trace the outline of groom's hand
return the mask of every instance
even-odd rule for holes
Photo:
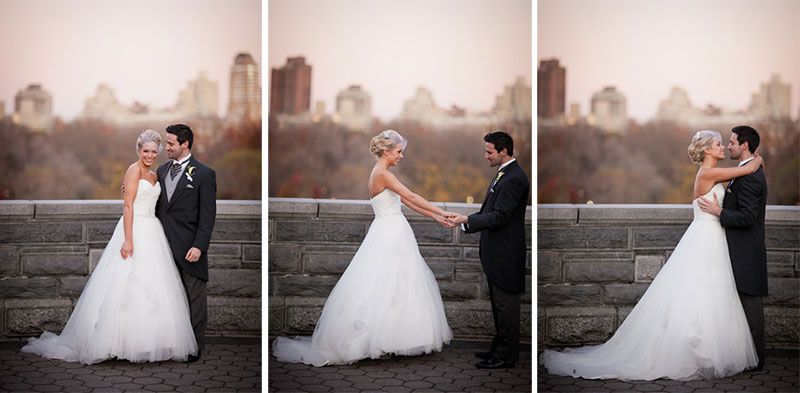
[[[201,251],[197,248],[195,247],[191,247],[193,248],[190,248],[185,257],[185,259],[189,262],[197,262],[199,259],[201,255]]]
[[[698,205],[701,210],[705,212],[719,216],[721,213],[722,208],[720,206],[716,194],[714,194],[714,198],[713,202],[712,202],[705,198],[701,196],[698,200]]]

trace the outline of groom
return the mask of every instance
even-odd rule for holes
[[[204,334],[207,323],[207,302],[206,289],[208,278],[208,264],[207,253],[215,221],[216,211],[216,183],[214,170],[195,160],[191,153],[193,134],[190,128],[183,123],[167,126],[166,148],[169,161],[158,168],[157,173],[162,192],[156,206],[156,215],[161,221],[188,298],[193,329],[198,346],[197,356],[190,355],[188,361],[195,362],[200,358],[204,343]]]
[[[513,156],[513,140],[506,132],[494,132],[485,135],[485,156],[491,167],[499,167],[498,173],[491,182],[479,212],[469,216],[455,215],[448,217],[451,228],[460,223],[466,233],[481,232],[479,252],[482,266],[487,277],[489,293],[496,333],[493,339],[490,351],[475,353],[476,357],[484,359],[475,364],[477,368],[497,369],[502,368],[513,368],[519,357],[520,325],[520,298],[525,289],[525,269],[526,251],[525,228],[524,223],[527,199],[530,187],[527,176]]]
[[[767,195],[767,187],[763,167],[754,173],[733,179],[728,186],[721,208],[715,195],[713,202],[701,197],[698,203],[701,210],[719,216],[721,225],[725,228],[731,262],[737,288],[756,349],[759,360],[756,370],[761,370],[764,364],[765,347],[764,340],[764,323],[762,298],[768,294],[765,236],[765,215]],[[732,134],[727,148],[732,159],[739,159],[739,167],[754,158],[754,154],[759,145],[760,138],[756,130],[748,126],[737,126],[732,129]]]

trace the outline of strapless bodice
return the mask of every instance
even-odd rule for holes
[[[148,181],[144,179],[140,179],[135,199],[133,205],[133,212],[134,216],[145,217],[155,217],[155,210],[156,204],[161,192],[161,187],[159,182],[156,182],[154,186]]]
[[[386,188],[370,200],[376,218],[392,215],[401,215],[401,200],[400,196],[390,189]]]
[[[692,202],[693,208],[693,216],[695,221],[719,221],[719,217],[709,213],[702,211],[699,207],[698,203],[699,197]],[[702,196],[713,203],[713,198],[715,194],[721,207],[725,196],[725,187],[720,183],[718,183],[713,186],[711,190]]]

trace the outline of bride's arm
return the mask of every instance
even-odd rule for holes
[[[420,196],[411,191],[405,186],[390,172],[386,171],[381,176],[385,186],[401,196],[401,201],[412,209],[422,214],[435,219],[437,219],[429,213],[436,215],[444,216],[447,214],[443,210],[435,206]]]
[[[413,203],[407,199],[401,196],[401,202],[413,210],[438,222],[443,224],[447,221],[442,215],[438,215],[430,211],[421,208]]]
[[[138,187],[139,181],[141,178],[141,172],[137,165],[133,164],[128,169],[123,183],[125,191],[124,196],[123,224],[124,234],[124,241],[120,252],[123,259],[133,255],[132,233],[133,213],[133,204]]]
[[[715,183],[729,180],[756,172],[763,162],[763,158],[760,156],[755,156],[755,158],[746,164],[739,167],[725,168],[714,168],[704,169],[701,174],[702,179]]]

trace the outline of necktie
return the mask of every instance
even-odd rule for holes
[[[177,162],[174,162],[171,167],[170,170],[170,176],[172,180],[181,172],[182,164]]]

